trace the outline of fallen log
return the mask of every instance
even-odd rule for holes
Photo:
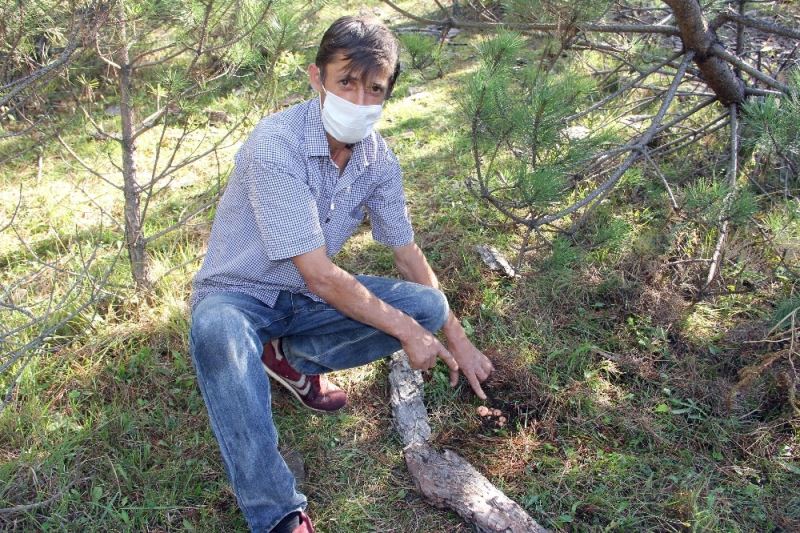
[[[539,533],[547,531],[525,512],[519,505],[509,498],[463,458],[451,451],[438,452],[428,443],[431,433],[422,393],[423,385],[421,373],[410,368],[406,354],[400,350],[392,356],[390,375],[390,398],[395,426],[404,444],[404,455],[408,469],[416,487],[429,503],[440,508],[453,510],[480,533]]]

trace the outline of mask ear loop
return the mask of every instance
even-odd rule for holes
[[[319,74],[320,86],[322,90],[322,94],[323,92],[327,97],[327,91],[325,87],[324,86],[324,75],[322,70],[317,67],[318,71],[319,69]]]
[[[324,93],[327,98],[327,92],[322,83],[320,83],[320,88],[321,86],[322,92],[318,94],[320,95],[319,101],[319,105],[320,113],[322,113],[323,107],[323,101],[322,94]]]
[[[322,96],[323,92],[327,97],[327,91],[324,86],[324,81],[323,74],[322,70],[317,67],[317,69],[319,72],[320,86],[322,90],[322,91],[317,93],[320,95],[319,104],[320,108],[320,112],[322,112],[323,105],[322,100]]]

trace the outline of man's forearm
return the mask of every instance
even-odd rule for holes
[[[309,289],[329,304],[350,318],[374,327],[402,341],[412,335],[415,329],[421,327],[413,318],[378,298],[353,276],[335,265],[331,265],[331,269],[324,275],[309,282]]]
[[[421,250],[415,243],[414,243],[395,249],[394,254],[395,265],[403,278],[413,282],[439,289],[439,284],[438,279],[430,266]]]
[[[402,247],[395,250],[395,263],[398,270],[403,277],[409,281],[433,287],[438,289],[440,288],[438,279],[421,250],[415,243]],[[466,334],[454,313],[451,311],[447,321],[441,330],[447,338],[449,342],[459,342],[463,340],[468,340]]]
[[[460,367],[452,355],[437,339],[413,318],[378,298],[354,277],[334,264],[327,257],[323,247],[294,257],[293,260],[310,290],[345,315],[375,328],[398,339],[407,354],[412,368],[426,370],[436,364],[437,357],[443,359],[453,372],[457,372]]]

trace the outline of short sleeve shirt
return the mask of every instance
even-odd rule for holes
[[[350,160],[341,175],[331,158],[320,115],[320,101],[315,98],[265,118],[256,127],[237,153],[233,171],[217,209],[204,262],[193,283],[192,305],[213,292],[232,291],[250,295],[272,306],[281,290],[304,294],[316,300],[321,299],[310,292],[291,258],[325,245],[329,257],[335,255],[368,214],[374,240],[392,247],[402,246],[413,242],[413,231],[409,220],[398,161],[381,136],[376,131],[353,146]]]

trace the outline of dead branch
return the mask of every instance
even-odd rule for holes
[[[90,123],[94,128],[97,134],[103,139],[108,140],[112,140],[121,143],[121,139],[119,136],[107,133],[94,119],[88,111],[83,105],[80,105],[79,108],[84,116]]]
[[[17,203],[8,222],[1,227],[0,228],[0,234],[8,228],[12,226],[18,214],[20,207],[22,203],[22,191],[23,187],[21,183],[19,187],[18,199]]]
[[[509,23],[473,22],[454,19],[452,16],[445,20],[438,20],[430,19],[416,15],[398,6],[390,0],[381,0],[397,12],[410,19],[424,24],[442,27],[447,26],[454,28],[477,30],[492,30],[503,29],[525,31],[557,31],[566,29],[563,24],[551,23]],[[650,25],[644,24],[607,24],[577,23],[576,27],[579,31],[588,32],[617,33],[635,33],[673,35],[679,35],[678,28],[671,26]]]
[[[436,507],[453,510],[478,531],[484,533],[542,533],[546,531],[519,506],[498,489],[464,459],[449,450],[439,453],[428,443],[431,433],[423,400],[423,384],[421,372],[410,369],[406,355],[401,350],[392,356],[389,380],[391,389],[390,396],[395,426],[404,444],[404,454],[408,468],[416,487],[429,502]]]
[[[143,51],[131,59],[131,63],[136,66],[140,68],[144,66],[138,63],[145,57],[152,55],[157,54],[175,47],[179,44],[172,42],[165,45],[152,48]],[[181,53],[184,51],[182,49]]]
[[[726,21],[735,22],[739,24],[773,34],[796,39],[800,39],[800,31],[772,22],[747,16],[731,10],[727,10],[719,14],[718,20],[713,22],[711,27],[717,27]]]
[[[738,160],[739,140],[737,109],[736,104],[729,105],[730,129],[730,162],[728,178],[728,182],[729,190],[723,200],[723,204],[720,216],[720,233],[712,255],[712,259],[703,289],[704,290],[708,288],[716,276],[719,268],[723,253],[724,244],[727,237],[730,223],[729,216],[730,209],[737,192],[737,180],[739,168]]]
[[[191,264],[202,259],[206,256],[205,252],[198,254],[187,260],[169,269],[161,275],[158,279],[154,280],[154,284],[158,283],[174,272],[178,270],[182,269]]]
[[[3,360],[0,364],[0,376],[14,365],[20,363],[13,378],[8,381],[9,385],[0,402],[0,414],[9,401],[23,371],[38,349],[57,331],[95,304],[102,294],[108,294],[109,279],[124,249],[120,247],[113,259],[99,277],[92,276],[89,271],[90,264],[94,262],[97,249],[93,250],[90,258],[82,260],[83,268],[76,276],[63,295],[56,302],[52,291],[44,309],[36,313],[36,317],[23,325],[3,333],[0,337],[0,345],[4,346]],[[11,349],[12,337],[22,331],[28,331],[36,328],[41,328],[32,338],[20,346]],[[84,296],[83,301],[75,305],[82,293],[80,289],[89,283],[89,292]]]
[[[219,191],[214,197],[187,215],[183,217],[176,223],[154,234],[146,237],[145,242],[148,244],[160,238],[165,235],[185,226],[187,222],[204,211],[215,205],[222,191]]]
[[[34,71],[26,76],[14,80],[0,88],[0,91],[9,91],[0,98],[0,107],[5,106],[22,92],[32,88],[50,78],[68,65],[74,58],[75,54],[88,40],[93,38],[101,21],[108,8],[107,2],[97,1],[80,16],[73,19],[73,27],[65,47],[58,58]]]
[[[728,62],[762,82],[768,86],[788,95],[789,91],[789,87],[768,75],[753,67],[733,54],[724,49],[720,44],[716,43],[709,49],[710,53]]]
[[[711,97],[702,101],[692,108],[677,116],[668,122],[662,125],[657,129],[656,134],[658,134],[671,128],[684,121],[706,107],[717,101],[716,97]]]
[[[678,211],[679,207],[676,200],[672,190],[666,178],[661,171],[658,165],[651,157],[648,149],[645,149],[643,152],[644,157],[664,185],[667,192],[670,200],[671,206],[674,211]]]
[[[705,137],[721,129],[728,124],[725,120],[728,116],[727,111],[705,125],[682,136],[650,150],[651,155],[656,155],[663,157],[681,149],[695,142],[701,138]]]
[[[82,39],[79,31],[74,31],[69,40],[67,46],[56,60],[42,67],[25,77],[15,80],[2,89],[8,88],[9,92],[0,98],[0,107],[7,105],[9,102],[23,91],[31,87],[39,82],[47,79],[53,74],[68,64],[79,47]]]
[[[83,188],[82,184],[84,180],[80,180],[82,181],[74,184],[75,188],[82,193],[93,206],[105,217],[109,219],[120,232],[124,232],[124,227],[114,216],[114,215],[107,210],[91,195]]]
[[[67,483],[64,488],[55,491],[52,495],[45,499],[40,501],[28,504],[20,504],[5,508],[0,508],[0,514],[17,514],[24,513],[39,508],[48,506],[58,500],[63,496],[64,492],[69,490],[72,486],[78,482],[79,480],[75,479]],[[87,479],[84,479],[79,481],[84,481]]]

